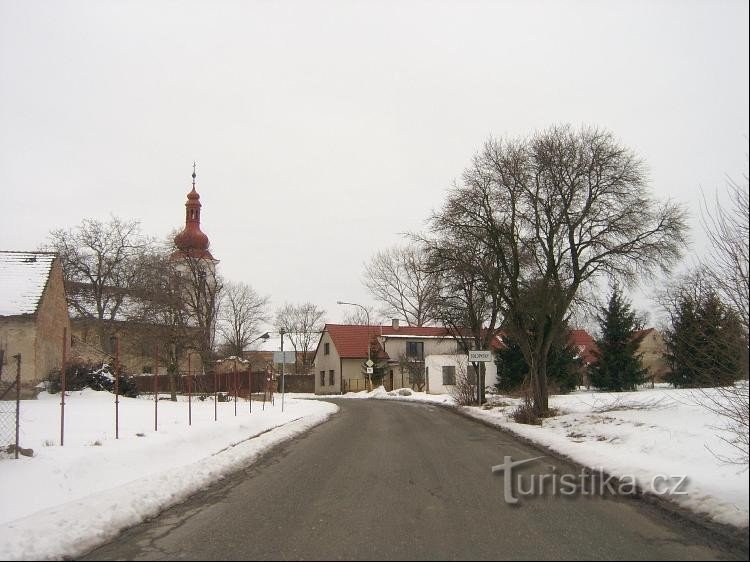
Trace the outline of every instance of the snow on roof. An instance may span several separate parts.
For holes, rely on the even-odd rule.
[[[29,314],[35,314],[47,283],[56,254],[47,252],[34,252],[0,251],[0,316],[11,316]]]

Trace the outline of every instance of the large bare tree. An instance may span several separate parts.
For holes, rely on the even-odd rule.
[[[275,323],[279,332],[283,331],[290,341],[295,352],[302,355],[302,363],[295,362],[295,374],[299,374],[301,369],[303,374],[309,373],[314,345],[316,345],[324,326],[325,311],[310,302],[299,304],[286,304],[277,311]]]
[[[435,320],[434,308],[438,290],[435,277],[428,272],[425,261],[426,256],[423,248],[417,245],[395,246],[376,253],[365,267],[364,283],[373,297],[382,305],[382,314],[394,318],[402,318],[409,326],[423,326]]]
[[[467,353],[473,349],[486,350],[491,349],[504,317],[502,296],[504,273],[495,262],[495,257],[486,246],[479,246],[471,243],[469,238],[459,232],[446,231],[436,241],[424,240],[427,269],[433,277],[438,290],[434,308],[435,318],[454,334],[463,352]],[[479,379],[477,400],[484,401],[484,381]],[[483,374],[483,366],[474,363],[475,372]]]
[[[569,126],[556,126],[525,139],[488,141],[464,173],[462,183],[452,189],[442,209],[434,213],[429,223],[434,246],[449,235],[465,237],[466,247],[484,247],[502,274],[503,284],[498,288],[505,315],[505,327],[519,344],[529,367],[535,412],[542,415],[548,410],[547,359],[552,343],[559,338],[580,288],[602,276],[618,278],[628,282],[657,269],[667,270],[679,259],[685,240],[686,223],[684,209],[672,202],[658,202],[649,193],[645,163],[630,150],[620,145],[611,133],[595,128],[574,129]]]
[[[241,357],[242,353],[260,332],[262,325],[269,321],[268,307],[270,298],[258,294],[250,285],[242,282],[226,282],[220,311],[219,332],[223,340],[223,345],[227,354]]]
[[[47,247],[57,252],[61,259],[66,283],[66,291],[69,304],[79,316],[94,321],[98,334],[100,347],[106,348],[112,326],[127,304],[127,294],[137,275],[136,261],[153,247],[153,240],[141,233],[139,221],[125,220],[112,216],[108,222],[95,219],[85,219],[74,228],[51,230]]]

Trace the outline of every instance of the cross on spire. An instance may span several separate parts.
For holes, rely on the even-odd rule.
[[[193,171],[192,175],[193,183],[192,181],[193,188],[195,188],[196,172],[196,163],[194,160],[193,167]]]

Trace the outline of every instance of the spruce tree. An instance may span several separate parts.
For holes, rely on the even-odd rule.
[[[562,394],[575,390],[579,382],[580,367],[581,363],[576,349],[568,343],[568,337],[569,331],[565,329],[563,337],[553,343],[549,351],[547,371],[549,382],[556,387]],[[505,347],[497,352],[496,361],[498,378],[497,389],[502,392],[514,391],[521,388],[529,371],[528,365],[518,344],[512,338],[504,337]]]
[[[643,336],[635,333],[642,328],[629,302],[623,295],[619,287],[615,285],[607,307],[602,309],[598,319],[602,336],[596,342],[598,350],[593,351],[597,359],[589,368],[590,383],[599,389],[611,391],[620,391],[635,390],[637,385],[643,382],[647,371],[642,365],[638,349]]]
[[[682,294],[677,304],[672,326],[665,334],[665,342],[667,349],[665,358],[672,369],[666,380],[678,387],[726,386],[731,384],[741,376],[743,355],[748,350],[739,317],[723,303],[714,291],[707,289],[694,294]]]

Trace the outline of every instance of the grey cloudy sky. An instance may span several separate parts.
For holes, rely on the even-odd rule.
[[[418,230],[488,136],[524,135],[557,122],[605,126],[648,161],[655,194],[685,201],[697,221],[700,187],[709,192],[724,186],[726,173],[740,180],[748,165],[748,3],[741,0],[616,2],[345,1],[256,1],[0,1],[0,249],[36,249],[52,228],[77,225],[83,217],[139,218],[145,231],[160,238],[182,224],[193,159],[198,162],[198,187],[203,205],[202,225],[225,277],[249,283],[275,303],[312,301],[328,311],[328,320],[339,321],[344,314],[336,299],[372,302],[361,284],[362,264],[376,251],[399,241],[399,233]],[[701,252],[700,230],[695,229],[696,247]]]

